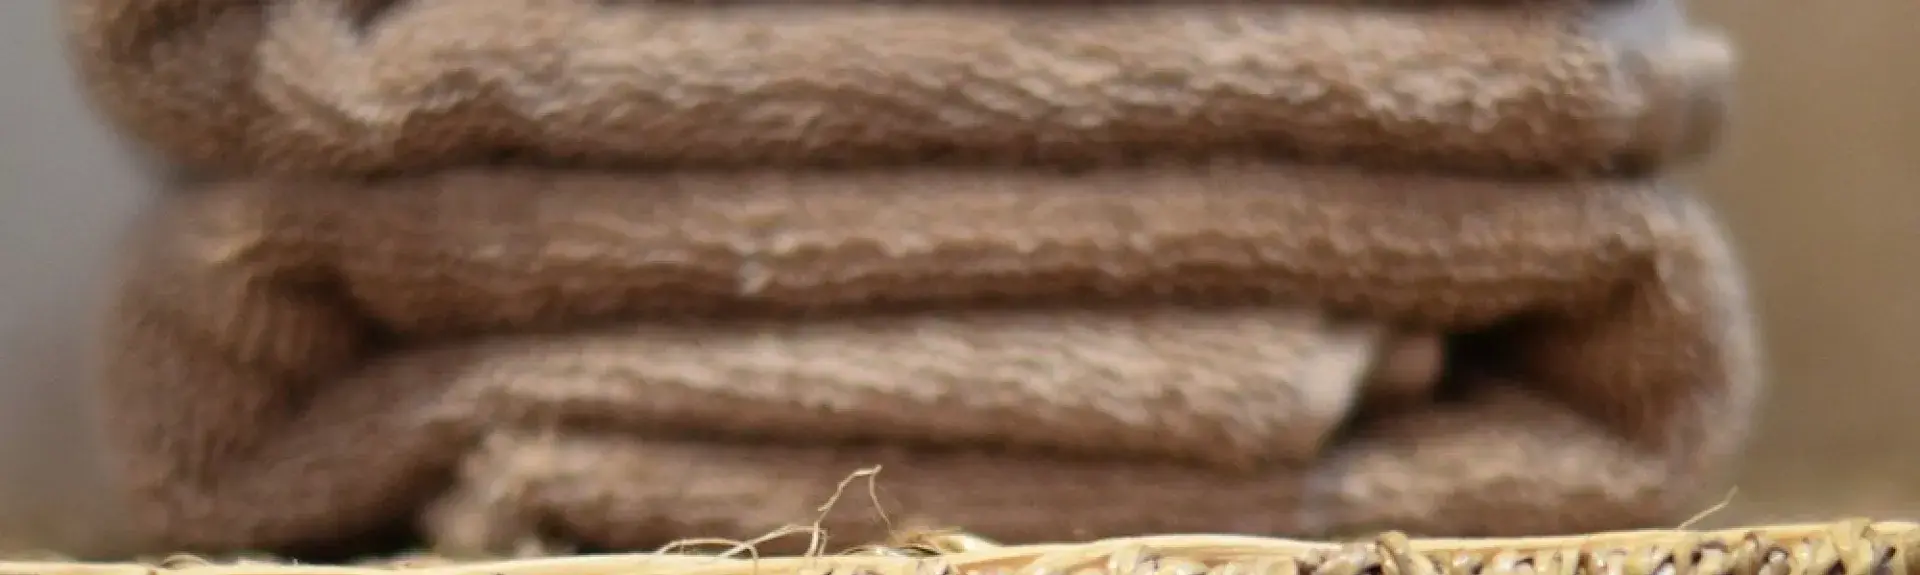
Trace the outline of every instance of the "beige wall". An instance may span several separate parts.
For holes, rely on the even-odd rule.
[[[1742,43],[1744,61],[1740,111],[1732,141],[1711,166],[1704,181],[1741,242],[1762,308],[1775,387],[1766,425],[1754,445],[1736,503],[1724,519],[1825,518],[1847,514],[1920,516],[1920,450],[1910,447],[1920,412],[1920,32],[1920,2],[1901,0],[1694,0],[1698,20],[1727,27]]]
[[[1729,26],[1746,45],[1745,87],[1737,133],[1704,179],[1746,250],[1771,343],[1775,398],[1736,504],[1719,522],[1849,514],[1920,514],[1920,452],[1907,444],[1913,426],[1900,421],[1920,413],[1920,164],[1920,13],[1920,2],[1900,0],[1701,0],[1699,17]],[[76,540],[105,507],[88,467],[80,416],[86,366],[81,350],[114,233],[155,185],[78,105],[60,65],[51,23],[53,0],[0,0],[0,204],[0,340],[0,519],[0,540],[16,525],[34,525],[39,538],[65,544]]]

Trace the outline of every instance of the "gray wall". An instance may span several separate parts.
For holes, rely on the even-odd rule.
[[[98,530],[114,525],[84,421],[88,364],[84,345],[100,308],[112,250],[127,222],[155,187],[112,135],[90,117],[68,79],[57,34],[55,0],[0,0],[0,541],[83,551],[105,542]]]

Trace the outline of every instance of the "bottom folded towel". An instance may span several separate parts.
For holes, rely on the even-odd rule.
[[[1758,390],[1752,329],[1734,259],[1705,205],[1656,181],[1483,180],[1324,167],[1224,163],[1089,171],[904,170],[887,172],[611,173],[485,169],[353,182],[243,182],[170,198],[138,248],[110,324],[103,419],[140,525],[169,551],[292,550],[362,541],[438,502],[426,531],[450,549],[492,549],[529,531],[545,539],[629,550],[683,537],[750,538],[787,523],[805,523],[850,471],[882,463],[888,511],[904,522],[957,526],[1011,542],[1158,531],[1228,531],[1310,537],[1379,527],[1448,535],[1562,532],[1675,521],[1741,442]],[[1440,354],[1430,333],[1447,338],[1438,396],[1423,402]],[[839,541],[861,540],[872,526],[856,522],[835,529]]]
[[[744,541],[818,519],[831,549],[881,541],[896,532],[922,528],[960,528],[989,538],[1027,542],[1189,532],[1342,535],[1385,529],[1466,536],[1600,530],[1668,522],[1670,472],[1664,465],[1609,439],[1601,428],[1544,398],[1516,389],[1494,387],[1464,403],[1394,417],[1335,449],[1325,463],[1248,472],[1209,470],[1165,462],[1078,459],[1012,454],[990,450],[945,450],[890,446],[781,446],[560,431],[497,431],[466,460],[455,487],[425,514],[422,528],[442,552],[457,555],[535,550],[653,549],[681,538],[712,536]],[[804,534],[756,544],[761,553],[797,553],[807,548]],[[874,501],[859,481],[834,496],[851,472],[878,464]]]

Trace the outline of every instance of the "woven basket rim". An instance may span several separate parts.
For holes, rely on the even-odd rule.
[[[1680,575],[1695,574],[1826,575],[1905,575],[1920,572],[1920,523],[1853,519],[1839,522],[1758,526],[1701,531],[1668,529],[1616,531],[1566,536],[1511,538],[1410,538],[1396,531],[1352,542],[1320,542],[1256,536],[1181,534],[1116,538],[1077,543],[1001,545],[970,543],[974,548],[938,551],[937,533],[918,543],[872,546],[844,554],[767,557],[702,555],[658,552],[456,562],[435,558],[362,566],[307,565],[252,561],[217,563],[190,556],[177,556],[153,563],[0,562],[0,575],[377,575],[405,571],[409,575],[1270,575]]]

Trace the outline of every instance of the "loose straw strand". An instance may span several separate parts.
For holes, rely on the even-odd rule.
[[[1858,519],[1825,524],[1767,526],[1713,531],[1658,530],[1603,533],[1566,537],[1465,539],[1422,539],[1391,531],[1361,542],[1323,543],[1243,536],[1169,535],[1104,540],[1078,544],[991,546],[935,555],[868,554],[761,557],[752,548],[756,542],[734,542],[726,557],[652,553],[513,560],[415,567],[403,565],[364,568],[313,566],[250,562],[223,565],[182,557],[159,564],[0,563],[0,575],[388,575],[397,570],[413,575],[1912,575],[1920,540],[1920,523],[1873,523]]]
[[[878,466],[855,471],[839,481],[809,525],[789,525],[746,541],[715,538],[678,540],[651,553],[460,562],[416,557],[363,566],[312,566],[244,556],[221,563],[189,555],[175,555],[150,563],[72,563],[46,558],[36,561],[0,561],[0,575],[393,575],[396,570],[412,575],[1920,575],[1920,524],[1853,519],[1821,524],[1779,525],[1705,531],[1686,529],[1730,504],[1737,491],[1673,529],[1612,532],[1558,537],[1457,539],[1417,538],[1390,531],[1362,541],[1312,542],[1274,538],[1216,535],[1166,535],[1111,539],[1084,543],[1004,546],[955,529],[898,533],[878,494]],[[825,522],[855,482],[863,479],[876,516],[893,535],[885,542],[855,547],[843,554],[828,555]],[[801,533],[810,537],[805,553],[794,557],[763,557],[760,544]],[[726,546],[718,554],[696,555],[687,551],[709,546]]]

